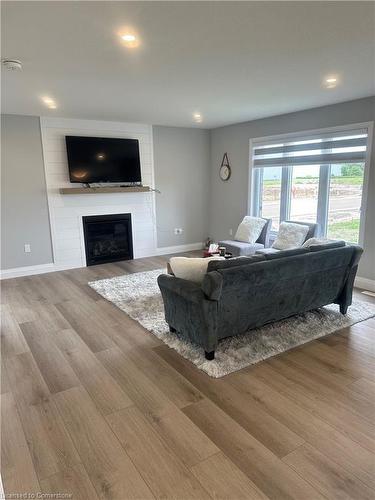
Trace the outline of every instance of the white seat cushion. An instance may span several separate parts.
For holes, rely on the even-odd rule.
[[[300,247],[304,242],[306,237],[309,230],[309,226],[287,222],[282,222],[280,225],[278,234],[276,239],[272,245],[272,248],[276,248],[278,250],[286,250]]]
[[[171,268],[174,275],[179,278],[194,282],[200,284],[202,283],[204,277],[207,272],[208,263],[212,260],[225,260],[225,257],[215,256],[214,257],[202,258],[176,257],[172,257],[169,262]]]
[[[232,253],[233,256],[248,256],[253,254],[259,249],[264,248],[264,245],[260,243],[254,243],[252,244],[239,241],[231,240],[224,240],[219,242],[219,246],[224,246],[227,252]]]
[[[256,242],[260,235],[262,230],[266,223],[266,220],[257,217],[245,216],[243,220],[238,227],[236,234],[234,239],[238,241],[244,242],[252,244]]]

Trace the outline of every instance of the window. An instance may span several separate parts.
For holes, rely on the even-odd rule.
[[[254,140],[251,149],[252,178],[251,211],[253,215],[273,219],[272,230],[277,231],[281,220],[293,220],[303,222],[319,222],[320,233],[328,237],[358,243],[360,233],[361,210],[368,134],[367,127],[354,130],[339,130],[328,133],[322,132],[304,136],[294,137],[292,141],[289,135],[282,139],[262,141]]]
[[[359,239],[360,218],[364,172],[364,163],[351,164],[349,163],[332,167],[330,179],[328,219],[327,228],[327,236],[334,239],[344,239],[347,241],[358,243]]]
[[[281,167],[277,167],[273,168],[270,168],[266,170],[261,170],[260,175],[262,176],[261,183],[262,188],[260,193],[262,193],[260,210],[263,217],[268,218],[272,218],[272,230],[276,231],[279,229],[280,217],[280,210],[281,191],[282,169]]]
[[[319,186],[320,170],[320,166],[312,166],[302,167],[294,166],[291,171],[291,185],[290,208],[289,219],[297,221],[316,222],[317,218],[318,200]]]

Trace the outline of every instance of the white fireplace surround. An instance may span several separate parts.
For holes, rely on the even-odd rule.
[[[82,216],[130,213],[132,218],[134,258],[144,257],[196,248],[198,244],[158,249],[157,244],[155,202],[155,192],[117,193],[105,193],[62,195],[58,190],[63,187],[70,187],[65,141],[65,135],[72,135],[139,139],[142,180],[143,184],[154,187],[153,139],[151,125],[127,123],[43,117],[41,121],[41,129],[47,194],[50,220],[54,263],[38,267],[37,272],[47,272],[51,270],[69,269],[86,266],[86,261]],[[24,274],[33,274],[32,269]],[[21,269],[18,275],[22,275]]]

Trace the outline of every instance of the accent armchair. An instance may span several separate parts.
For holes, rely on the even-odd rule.
[[[248,256],[252,255],[257,251],[268,247],[269,243],[270,229],[271,229],[272,219],[265,219],[266,223],[261,232],[256,242],[254,244],[235,240],[221,240],[218,245],[226,247],[227,252],[231,253],[234,257],[243,256]]]

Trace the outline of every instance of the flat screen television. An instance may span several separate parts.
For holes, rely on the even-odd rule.
[[[132,183],[141,183],[141,174],[139,148],[139,142],[135,139],[127,139],[69,136],[65,136],[66,143],[70,182],[75,183],[113,183],[117,182]]]

